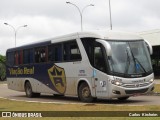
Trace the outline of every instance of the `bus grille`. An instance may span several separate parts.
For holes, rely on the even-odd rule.
[[[144,93],[148,91],[148,88],[144,88],[146,89],[134,90],[125,90],[126,94],[133,94],[140,93]]]
[[[148,83],[144,83],[134,84],[124,84],[123,87],[128,88],[132,88],[143,87],[149,85],[151,83],[146,82]],[[137,87],[137,85],[138,85],[138,86]]]

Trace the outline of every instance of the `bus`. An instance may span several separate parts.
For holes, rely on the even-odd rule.
[[[83,102],[91,102],[97,98],[102,99],[110,99],[127,100],[131,96],[144,94],[154,90],[154,75],[151,62],[150,55],[153,52],[150,44],[138,35],[131,33],[108,31],[99,31],[97,32],[79,32],[57,37],[34,43],[14,48],[8,49],[6,53],[7,59],[7,78],[8,88],[13,90],[25,92],[27,97],[38,97],[42,93],[52,94],[56,96],[77,96]]]

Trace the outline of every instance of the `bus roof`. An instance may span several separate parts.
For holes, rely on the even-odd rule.
[[[137,34],[130,33],[126,32],[122,32],[108,31],[92,31],[90,32],[79,32],[66,35],[50,39],[52,43],[61,42],[59,41],[64,41],[72,39],[76,39],[77,37],[82,38],[93,38],[102,39],[117,40],[139,40],[143,38],[141,37]]]
[[[22,49],[26,49],[34,47],[44,46],[52,43],[56,43],[66,41],[75,39],[80,38],[94,38],[101,39],[118,40],[139,40],[143,38],[141,37],[136,34],[126,32],[122,32],[108,31],[103,31],[99,30],[97,31],[82,32],[78,32],[66,35],[56,37],[47,39],[45,40],[33,43],[32,43],[18,47],[9,49],[7,50],[8,52],[14,50],[18,50],[24,48]]]

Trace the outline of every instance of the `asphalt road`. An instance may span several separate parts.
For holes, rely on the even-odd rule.
[[[8,89],[6,84],[0,84],[0,98],[4,98],[20,101],[38,102],[49,103],[54,103],[71,104],[77,104],[77,103],[81,104],[83,103],[79,101],[77,97],[68,97],[70,96],[64,97],[56,97],[52,95],[46,95],[44,94],[42,95],[38,98],[28,98],[26,97],[24,92],[19,92]],[[111,100],[101,100],[103,99],[99,100],[99,99],[93,104],[108,104],[125,105],[160,105],[160,96],[133,96],[135,97],[131,97],[126,101],[118,101],[117,99]]]

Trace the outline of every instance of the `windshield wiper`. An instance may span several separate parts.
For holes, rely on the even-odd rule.
[[[125,73],[128,73],[128,71],[130,64],[130,59],[129,54],[127,48],[126,50],[127,56],[127,60],[126,64]]]
[[[146,71],[142,64],[140,63],[138,59],[134,57],[135,61],[139,62],[138,63],[141,67],[146,74]]]
[[[134,71],[137,71],[136,67],[137,68],[136,60],[138,63],[146,74],[146,71],[142,64],[141,64],[137,58],[135,58],[135,57],[132,50],[130,46],[130,43],[128,43],[130,48],[131,54],[133,58],[135,64],[135,68],[136,70]]]

